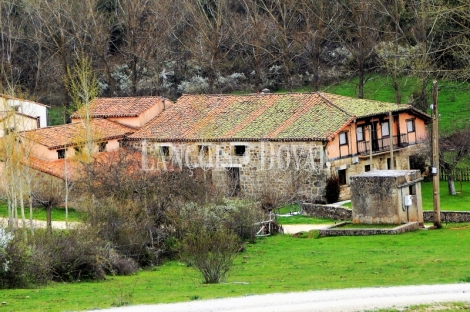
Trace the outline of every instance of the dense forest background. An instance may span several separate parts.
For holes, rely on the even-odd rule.
[[[264,88],[292,90],[301,86],[308,86],[312,90],[346,77],[358,77],[357,96],[363,97],[365,85],[370,74],[379,73],[388,76],[397,102],[410,101],[402,98],[403,85],[407,79],[417,79],[419,86],[411,99],[417,107],[426,107],[427,84],[431,79],[443,79],[463,81],[468,80],[470,37],[470,1],[464,0],[113,0],[0,0],[0,92],[36,100],[47,104],[68,106],[70,101],[67,91],[67,71],[84,58],[91,60],[98,81],[100,96],[162,95],[174,99],[183,93],[223,93],[239,91],[256,92]]]

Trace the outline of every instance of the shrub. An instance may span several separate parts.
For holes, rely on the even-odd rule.
[[[325,196],[328,203],[333,203],[338,201],[340,193],[340,181],[338,177],[333,176],[327,179],[327,183],[325,189]]]
[[[194,231],[183,240],[183,255],[187,262],[192,264],[200,271],[204,278],[205,283],[218,283],[224,280],[229,269],[233,263],[236,253],[240,246],[238,237],[231,231],[225,228],[211,229],[207,229],[203,227],[198,228],[194,227]]]

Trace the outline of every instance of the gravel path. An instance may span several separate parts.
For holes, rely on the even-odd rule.
[[[55,229],[66,229],[66,222],[64,221],[52,221],[52,228]],[[45,221],[37,220],[33,220],[34,227],[37,228],[46,228],[47,226],[47,222]],[[70,228],[74,228],[78,227],[81,223],[79,222],[69,222],[69,226]],[[7,225],[8,223],[8,218],[0,218],[0,224]],[[21,219],[18,222],[19,227],[23,227],[23,223]],[[27,218],[26,222],[26,226],[29,227],[31,222]]]
[[[326,312],[333,312],[337,311],[346,312],[370,310],[382,308],[402,308],[406,306],[421,304],[432,304],[448,302],[470,302],[470,283],[461,283],[457,284],[437,285],[408,286],[376,288],[363,288],[332,290],[314,291],[295,293],[291,293],[260,295],[224,299],[202,300],[181,303],[152,305],[145,305],[116,308],[105,310],[119,312],[132,311],[140,312],[147,311],[170,312],[203,312],[216,311],[245,312],[287,312],[292,311],[301,312],[305,311]]]

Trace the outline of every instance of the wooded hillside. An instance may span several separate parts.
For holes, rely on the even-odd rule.
[[[426,0],[416,1],[394,0],[80,0],[0,0],[0,91],[19,97],[25,97],[53,105],[70,103],[66,89],[66,70],[85,57],[91,59],[98,78],[101,96],[152,95],[163,95],[174,99],[182,93],[223,93],[237,91],[256,92],[265,87],[275,90],[281,88],[288,89],[308,85],[315,91],[321,85],[346,77],[359,76],[358,96],[362,98],[364,83],[370,73],[387,74],[392,79],[397,101],[402,102],[403,77],[411,76],[419,78],[423,86],[415,92],[415,105],[426,107],[426,82],[438,78],[466,80],[469,64],[470,2],[466,0]]]

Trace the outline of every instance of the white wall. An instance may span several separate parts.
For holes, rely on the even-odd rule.
[[[17,99],[7,99],[7,105],[14,107],[18,107],[18,112],[31,116],[36,117],[40,117],[40,128],[47,127],[47,106],[45,105],[29,101]]]

